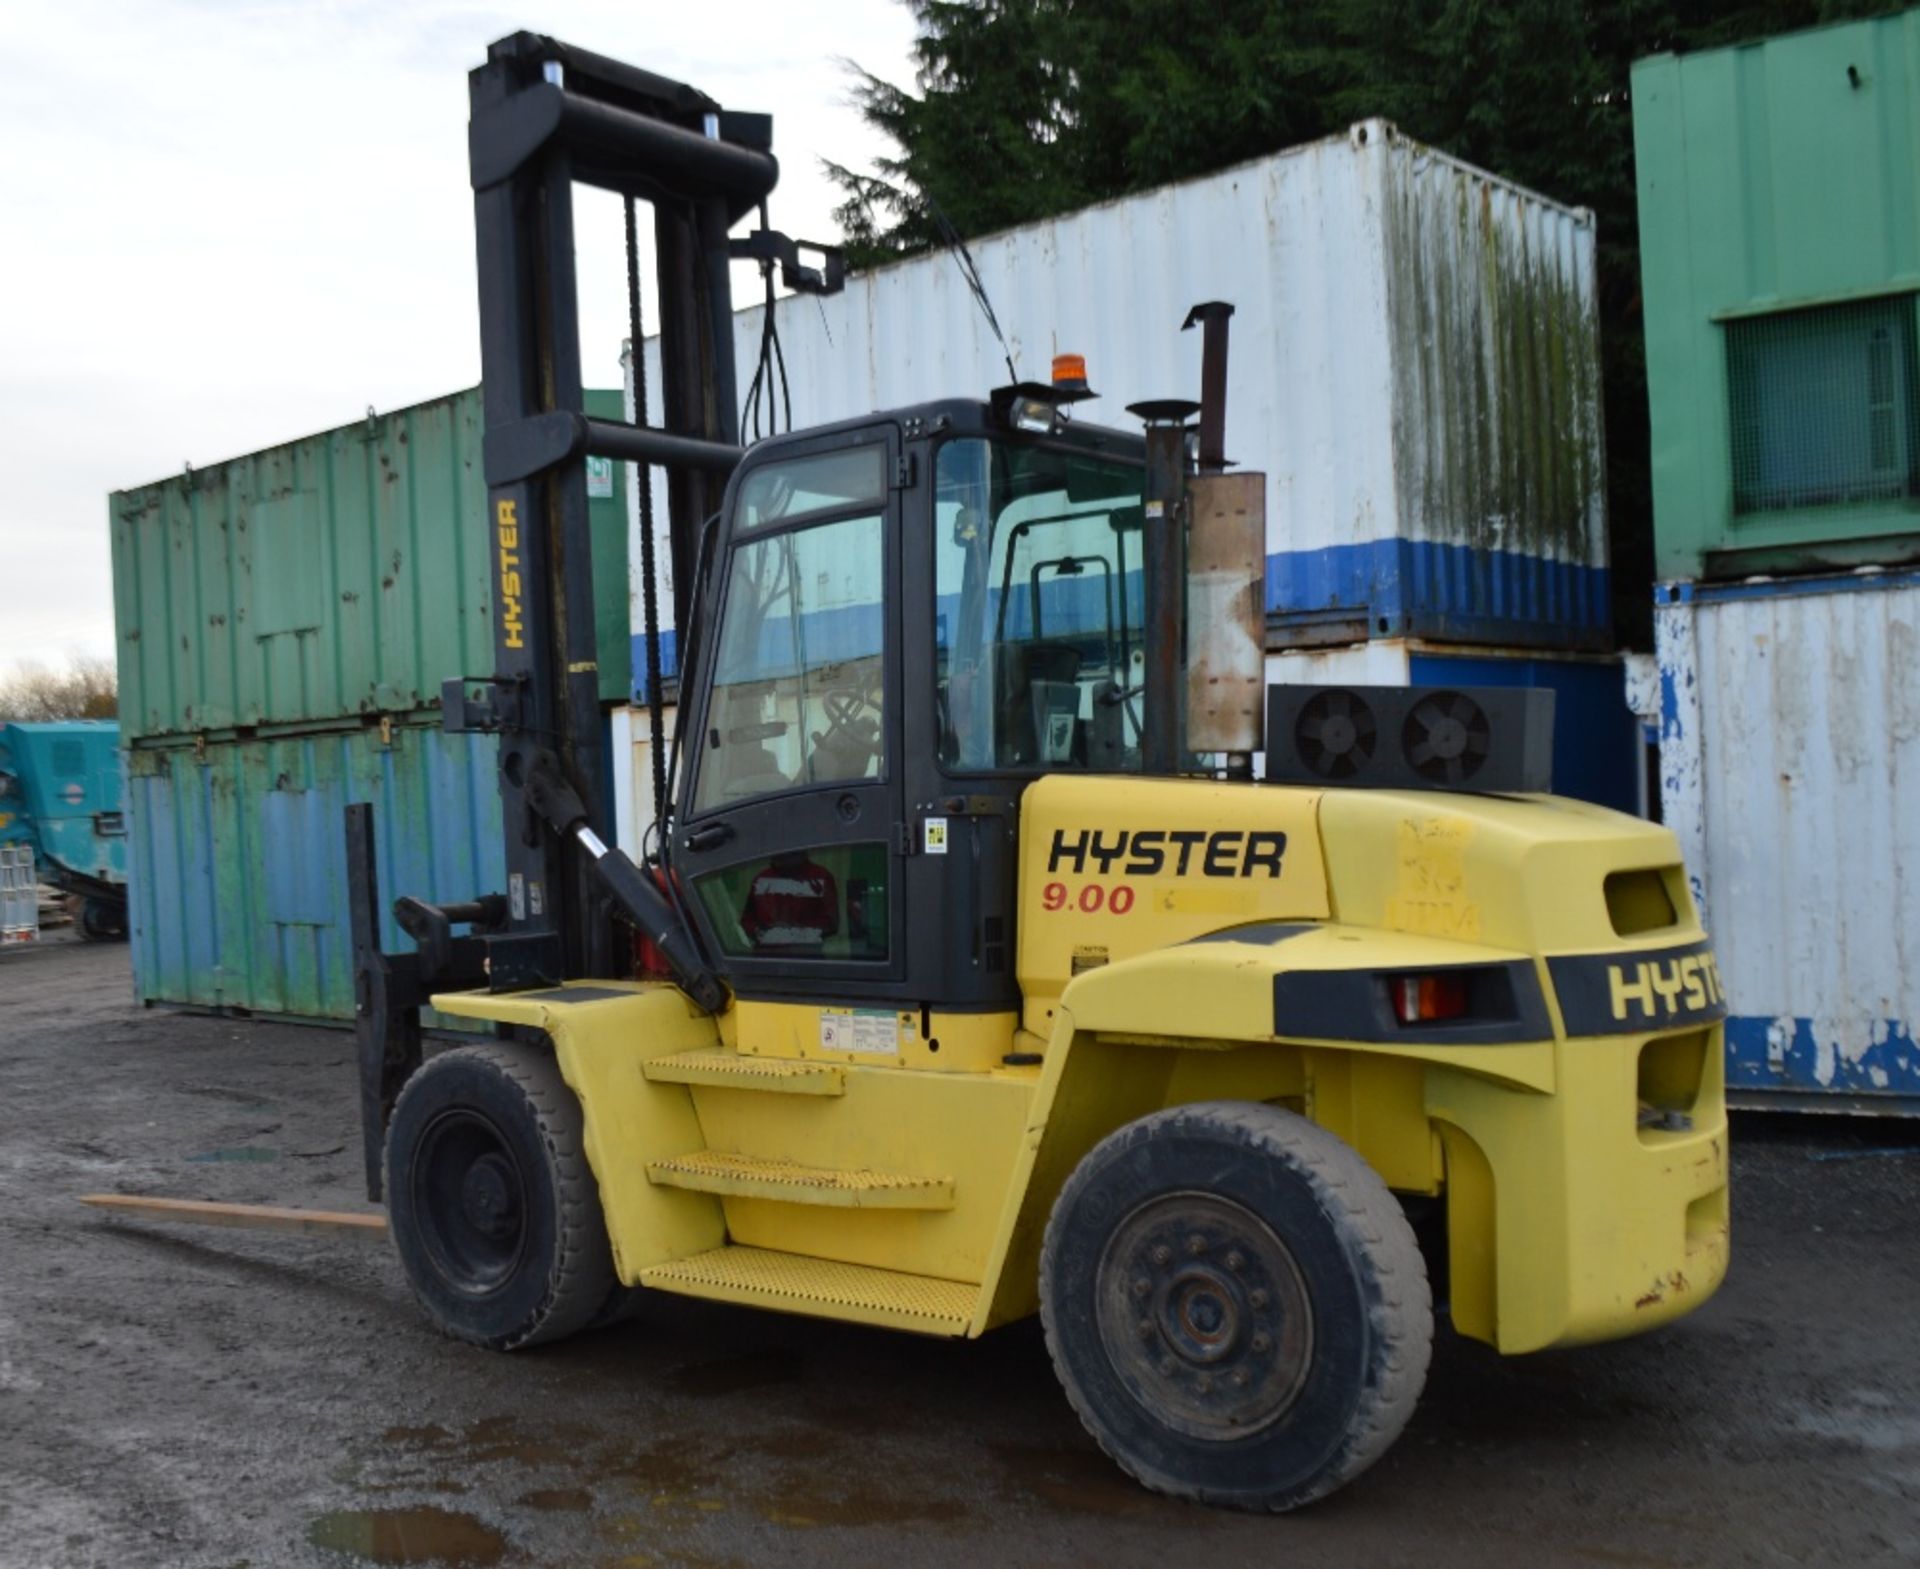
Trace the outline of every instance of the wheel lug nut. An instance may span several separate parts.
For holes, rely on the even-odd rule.
[[[1150,1293],[1152,1288],[1150,1280],[1146,1277],[1137,1277],[1132,1284],[1132,1290],[1136,1298],[1146,1298]]]
[[[1268,1305],[1269,1297],[1265,1290],[1256,1288],[1249,1295],[1249,1304],[1256,1310],[1264,1309]]]
[[[1152,1338],[1154,1331],[1154,1325],[1151,1319],[1143,1318],[1138,1321],[1138,1330],[1142,1338]]]
[[[1177,1364],[1173,1358],[1169,1357],[1163,1359],[1159,1365],[1160,1372],[1166,1376],[1171,1376],[1175,1373]]]
[[[1248,1374],[1244,1369],[1234,1370],[1231,1376],[1231,1380],[1235,1387],[1245,1389],[1251,1381]]]
[[[1197,1233],[1190,1236],[1186,1244],[1186,1250],[1190,1257],[1198,1257],[1204,1254],[1206,1250],[1206,1242],[1203,1236]]]
[[[1173,1255],[1170,1248],[1163,1244],[1154,1247],[1151,1254],[1152,1261],[1157,1265],[1164,1267],[1171,1262]]]
[[[1208,1375],[1201,1375],[1196,1382],[1196,1387],[1199,1393],[1206,1394],[1211,1392],[1213,1385],[1212,1378]]]
[[[1272,1343],[1271,1337],[1263,1331],[1255,1333],[1250,1341],[1251,1349],[1257,1353],[1264,1353],[1271,1349]]]
[[[1244,1257],[1237,1249],[1229,1252],[1226,1258],[1227,1267],[1231,1270],[1238,1272],[1244,1267],[1245,1261]]]

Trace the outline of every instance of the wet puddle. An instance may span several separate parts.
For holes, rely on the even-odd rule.
[[[1131,1515],[1165,1505],[1128,1478],[1115,1464],[1097,1451],[997,1443],[990,1448],[1019,1486],[1059,1509],[1080,1513],[1114,1516]]]
[[[798,1381],[802,1377],[803,1358],[796,1353],[783,1351],[760,1351],[712,1361],[682,1365],[667,1375],[671,1386],[682,1395],[701,1397],[727,1395]]]
[[[593,1508],[592,1494],[582,1488],[550,1488],[534,1490],[521,1496],[517,1501],[521,1506],[543,1512],[587,1512]]]
[[[481,1569],[501,1562],[508,1546],[503,1535],[470,1516],[428,1506],[402,1509],[334,1511],[316,1518],[309,1527],[308,1540],[315,1546],[379,1565],[444,1565],[451,1569]]]

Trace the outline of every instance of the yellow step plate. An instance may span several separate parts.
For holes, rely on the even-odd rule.
[[[709,1151],[649,1163],[648,1178],[656,1184],[730,1196],[834,1207],[948,1210],[954,1206],[952,1179],[865,1170],[844,1170],[806,1166],[794,1162]]]
[[[844,1069],[837,1064],[745,1055],[727,1049],[708,1047],[647,1060],[642,1071],[649,1081],[827,1096],[844,1095]]]
[[[742,1246],[728,1246],[643,1270],[639,1277],[643,1286],[689,1296],[943,1336],[964,1336],[972,1317],[979,1288],[973,1285]]]

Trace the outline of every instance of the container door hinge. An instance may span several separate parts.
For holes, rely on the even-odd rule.
[[[913,855],[915,848],[914,825],[906,820],[895,823],[895,853],[903,857]]]
[[[909,489],[914,485],[916,472],[915,459],[912,453],[898,455],[895,461],[894,470],[893,488],[902,490]]]

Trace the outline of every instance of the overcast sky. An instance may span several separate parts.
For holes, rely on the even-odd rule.
[[[107,492],[203,465],[468,386],[479,380],[471,206],[466,167],[466,74],[493,39],[525,27],[695,84],[730,107],[774,112],[782,178],[771,207],[775,226],[805,238],[831,238],[834,196],[817,159],[865,166],[882,147],[849,106],[845,56],[897,82],[910,80],[911,18],[894,0],[699,0],[519,0],[66,0],[8,6],[7,86],[0,100],[0,451],[9,485],[0,512],[0,673],[26,658],[59,665],[73,652],[112,654]],[[626,320],[621,220],[616,199],[582,189],[577,202],[587,383],[616,387]]]

